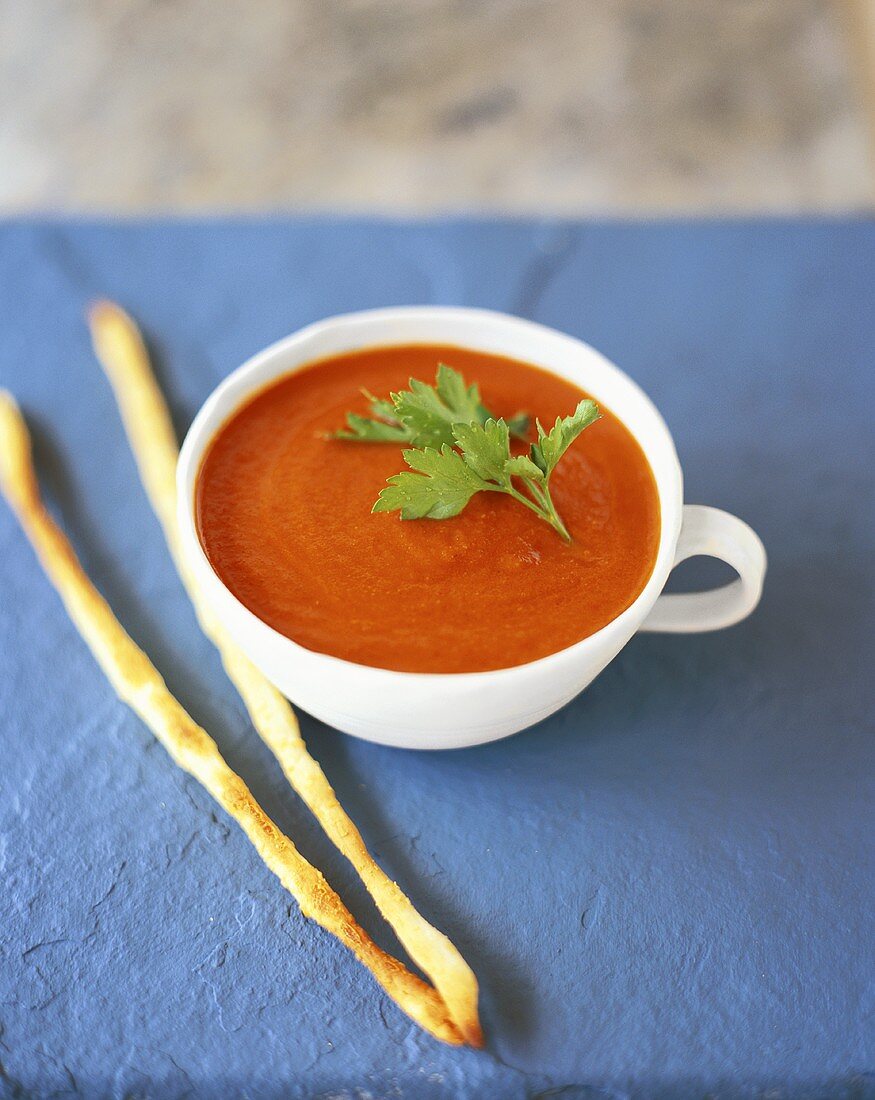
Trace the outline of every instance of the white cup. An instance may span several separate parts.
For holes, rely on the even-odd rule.
[[[460,748],[502,738],[539,722],[569,702],[593,680],[638,630],[690,633],[720,629],[746,618],[759,603],[767,559],[760,538],[741,520],[718,509],[683,504],[682,475],[670,432],[652,402],[632,380],[587,344],[541,325],[495,312],[453,307],[402,307],[354,313],[324,320],[270,346],[237,369],[211,394],[197,415],[182,446],[178,469],[179,520],[185,552],[216,615],[251,661],[295,704],[337,729],[384,745],[422,749]],[[211,567],[198,539],[194,508],[195,480],[206,448],[220,427],[257,389],[313,361],[368,347],[415,343],[457,345],[533,363],[575,383],[618,416],[638,440],[654,472],[660,501],[662,528],[656,562],[648,582],[633,604],[600,631],[567,648],[527,664],[501,670],[458,674],[397,672],[361,665],[304,648],[267,625],[237,600]],[[740,576],[730,584],[705,593],[660,595],[673,565],[695,555],[709,555],[729,563]]]

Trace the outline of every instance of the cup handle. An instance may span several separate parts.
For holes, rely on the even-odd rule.
[[[704,555],[721,559],[737,570],[739,577],[725,586],[706,592],[660,595],[640,629],[646,631],[678,633],[694,633],[722,629],[743,620],[754,610],[760,600],[767,561],[764,547],[756,533],[740,519],[719,509],[696,505],[684,505],[681,530],[676,549],[674,566],[693,556]]]

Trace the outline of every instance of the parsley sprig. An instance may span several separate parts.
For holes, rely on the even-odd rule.
[[[368,394],[374,419],[348,414],[347,429],[334,433],[334,438],[370,442],[407,442],[413,445],[402,453],[409,470],[391,476],[371,510],[376,513],[399,511],[402,519],[445,519],[458,515],[478,492],[500,492],[513,498],[550,525],[566,542],[572,539],[552,500],[549,481],[556,466],[574,440],[600,416],[597,404],[588,398],[580,401],[573,415],[558,418],[549,432],[536,420],[537,438],[527,453],[514,455],[511,450],[511,435],[525,438],[528,433],[528,417],[520,413],[509,419],[496,418],[483,406],[477,385],[467,386],[461,374],[441,363],[434,387],[411,378],[409,390],[391,394],[390,400],[377,399]]]

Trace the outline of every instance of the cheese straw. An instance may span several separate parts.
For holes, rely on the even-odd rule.
[[[334,844],[351,863],[410,957],[432,981],[464,1041],[475,1047],[483,1046],[483,1037],[477,1012],[478,986],[474,974],[450,940],[427,922],[397,885],[380,868],[369,853],[358,830],[343,809],[322,769],[306,748],[293,708],[237,647],[206,603],[182,549],[177,522],[176,468],[179,448],[166,403],[157,385],[141,334],[132,319],[119,307],[107,301],[97,303],[90,311],[89,320],[95,351],[111,383],[147,496],[163,529],[171,555],[195,609],[201,628],[218,648],[226,671],[245,703],[256,731],[278,760],[291,786],[308,806]]]
[[[339,939],[368,968],[388,995],[417,1023],[441,1041],[457,1045],[463,1042],[462,1034],[450,1018],[441,995],[385,952],[381,950],[357,923],[317,868],[313,867],[262,810],[241,778],[227,765],[213,739],[189,715],[170,692],[152,662],[123,629],[111,609],[89,580],[65,535],[49,515],[41,499],[32,462],[29,433],[13,397],[0,390],[0,489],[18,518],[47,575],[59,594],[69,615],[120,698],[140,716],[179,766],[197,779],[244,831],[264,862],[297,901],[304,915],[313,919]]]

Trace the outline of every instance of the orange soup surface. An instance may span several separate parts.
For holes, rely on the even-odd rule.
[[[498,417],[524,410],[548,428],[558,415],[569,415],[584,394],[570,382],[523,362],[455,347],[415,345],[374,348],[319,361],[268,386],[232,415],[215,437],[204,458],[196,487],[196,516],[201,542],[216,573],[246,607],[268,624],[304,647],[370,666],[414,672],[467,672],[497,669],[535,660],[582,640],[612,621],[637,598],[653,569],[660,533],[659,501],[651,469],[636,439],[608,409],[572,444],[550,478],[552,497],[574,541],[569,545],[544,521],[509,497],[496,493],[477,493],[459,516],[445,520],[401,520],[398,513],[372,515],[371,508],[389,476],[406,469],[399,444],[338,441],[323,436],[344,426],[347,411],[369,415],[362,389],[381,397],[407,387],[411,376],[432,383],[438,362],[445,362],[479,385],[484,404]]]

